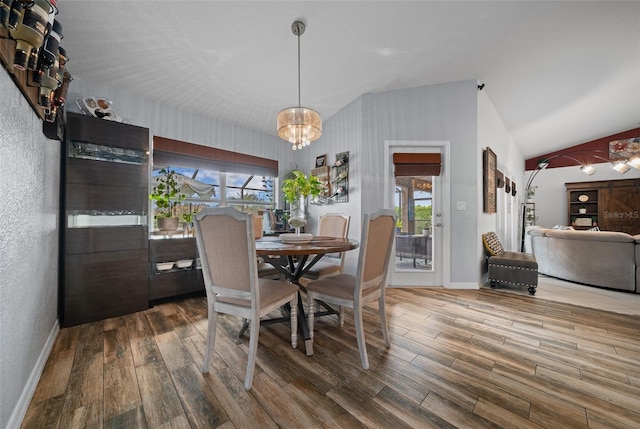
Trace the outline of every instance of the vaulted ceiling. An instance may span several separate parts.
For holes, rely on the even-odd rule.
[[[277,111],[297,103],[297,39],[290,30],[295,19],[306,22],[306,31],[301,37],[301,104],[318,110],[326,120],[362,94],[470,79],[486,84],[484,89],[526,158],[638,127],[640,120],[640,2],[434,1],[93,1],[59,0],[59,19],[63,26],[63,44],[69,55],[68,69],[74,77],[92,81],[152,100],[275,135]]]

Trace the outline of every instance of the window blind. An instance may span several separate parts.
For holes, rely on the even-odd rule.
[[[439,176],[441,172],[441,153],[393,153],[394,173],[394,177],[413,176]]]

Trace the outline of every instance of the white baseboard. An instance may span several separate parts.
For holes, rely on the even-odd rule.
[[[471,289],[476,290],[480,289],[480,288],[483,283],[476,283],[470,282],[472,283],[451,283],[445,286],[435,285],[423,285],[419,286],[413,285],[387,285],[387,288],[439,288],[443,287],[445,289]]]
[[[59,321],[57,319],[52,328],[45,344],[31,373],[8,422],[7,429],[16,429],[20,428],[31,400],[41,376],[60,329]]]
[[[480,289],[480,285],[479,283],[469,282],[459,282],[461,283],[454,282],[450,282],[449,285],[445,286],[445,289],[471,289],[476,290]]]

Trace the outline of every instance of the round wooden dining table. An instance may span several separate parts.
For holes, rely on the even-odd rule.
[[[266,262],[270,264],[286,277],[288,281],[297,285],[304,292],[304,286],[299,282],[303,275],[325,255],[331,253],[337,253],[356,249],[359,244],[356,240],[322,236],[315,236],[307,243],[290,243],[284,242],[278,237],[263,237],[255,241],[256,249],[256,254]],[[307,356],[311,356],[314,352],[307,323],[307,319],[300,294],[298,294],[298,322],[299,332],[305,340],[305,351]],[[336,311],[325,305],[325,311],[315,312],[314,317],[322,316],[330,314],[336,314]]]

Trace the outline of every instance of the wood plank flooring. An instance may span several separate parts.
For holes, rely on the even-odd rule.
[[[640,316],[623,315],[492,290],[452,290],[436,289],[389,289],[386,302],[392,346],[385,350],[374,305],[365,311],[365,326],[371,369],[361,369],[351,312],[347,313],[345,326],[341,330],[335,316],[316,319],[314,356],[306,357],[303,346],[291,349],[287,325],[265,325],[260,330],[257,365],[251,392],[243,389],[249,336],[237,340],[240,320],[221,315],[210,374],[201,374],[206,328],[206,298],[192,297],[158,305],[147,311],[61,330],[25,417],[22,428],[319,428],[324,427],[347,428],[640,428]]]

